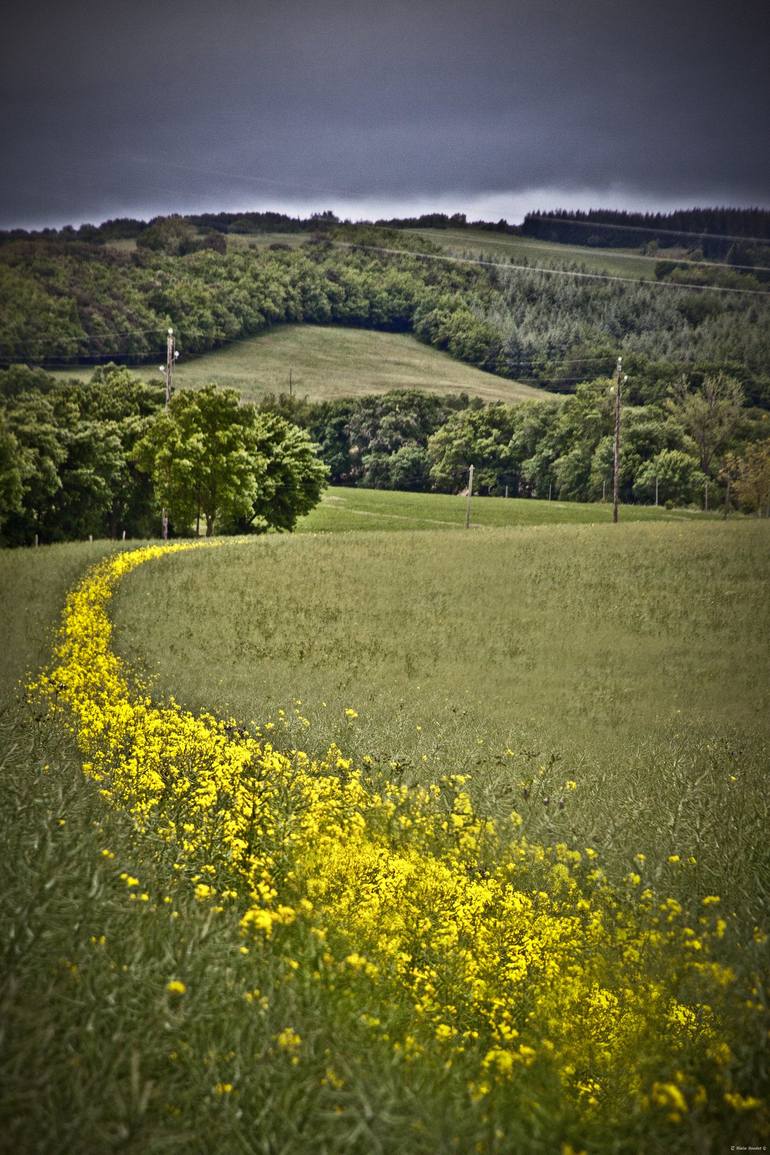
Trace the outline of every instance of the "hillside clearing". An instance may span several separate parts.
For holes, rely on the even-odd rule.
[[[245,400],[258,401],[270,394],[289,393],[315,401],[384,393],[397,389],[417,389],[436,394],[468,394],[486,401],[540,400],[551,396],[546,391],[490,374],[456,360],[408,335],[345,327],[296,324],[277,327],[255,337],[246,338],[209,353],[194,356],[186,355],[183,349],[173,377],[177,388],[195,388],[211,383],[237,390]],[[87,366],[51,371],[63,379],[87,379],[91,371]],[[151,379],[158,369],[142,365],[133,370],[142,379]]]
[[[635,250],[598,249],[588,246],[568,245],[521,236],[501,234],[486,230],[468,229],[416,229],[408,231],[425,238],[457,256],[473,255],[516,263],[524,259],[528,264],[555,268],[578,264],[592,272],[643,279],[655,279],[655,260],[664,258],[647,259]]]
[[[208,382],[237,389],[245,399],[258,400],[269,393],[289,393],[290,385],[295,396],[318,400],[359,396],[405,388],[419,389],[435,393],[467,393],[487,401],[501,400],[506,402],[547,397],[546,392],[487,373],[457,361],[407,335],[337,326],[287,325],[188,361],[183,354],[174,377],[178,385],[193,388]]]

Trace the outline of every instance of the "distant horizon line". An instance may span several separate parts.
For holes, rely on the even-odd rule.
[[[34,233],[89,227],[100,228],[112,221],[130,220],[149,225],[154,220],[172,217],[186,218],[216,215],[240,216],[274,214],[297,222],[307,222],[331,213],[338,223],[346,225],[375,225],[380,222],[414,220],[427,216],[464,217],[467,225],[494,225],[503,221],[509,226],[518,228],[529,215],[561,217],[565,213],[580,215],[602,212],[623,213],[642,216],[658,215],[665,217],[679,213],[708,212],[748,212],[769,213],[770,207],[760,204],[716,202],[677,202],[677,207],[620,207],[616,204],[594,204],[587,208],[579,207],[528,208],[512,219],[504,215],[473,216],[467,210],[459,209],[451,211],[445,207],[424,208],[422,203],[418,211],[386,211],[377,215],[345,216],[333,208],[315,208],[309,211],[305,206],[214,208],[177,209],[156,211],[145,209],[134,211],[123,209],[104,216],[86,216],[65,221],[61,219],[22,223],[0,223],[0,233],[19,231]]]
[[[722,188],[707,190],[691,188],[679,194],[655,193],[613,182],[602,187],[541,184],[519,189],[466,190],[454,189],[432,193],[419,192],[399,194],[335,193],[329,190],[306,197],[297,194],[241,197],[228,190],[196,194],[166,190],[166,196],[140,196],[134,188],[120,196],[97,194],[78,205],[74,197],[66,208],[61,197],[62,211],[44,207],[36,196],[38,211],[29,211],[29,202],[0,210],[0,231],[36,231],[93,225],[97,228],[109,220],[128,218],[147,222],[159,216],[186,216],[225,212],[230,213],[273,212],[300,219],[310,218],[313,213],[332,212],[342,221],[356,224],[385,219],[405,219],[439,212],[451,216],[462,212],[467,219],[492,223],[504,219],[511,225],[519,225],[529,213],[605,211],[666,214],[702,208],[770,211],[770,196],[750,196]]]

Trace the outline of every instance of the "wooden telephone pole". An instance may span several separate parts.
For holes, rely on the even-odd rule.
[[[471,463],[469,470],[469,478],[467,496],[466,516],[465,525],[466,528],[470,528],[471,520],[471,503],[473,487],[474,467]]]
[[[160,366],[159,371],[164,374],[165,382],[165,408],[167,412],[173,389],[173,366],[179,354],[175,347],[175,341],[173,329],[169,328],[167,332],[167,354],[165,366]],[[168,538],[168,512],[164,505],[161,513],[162,527],[162,538],[165,542]]]
[[[621,429],[622,385],[628,380],[627,376],[622,374],[622,358],[618,357],[616,372],[615,405],[613,478],[613,523],[617,523],[619,515],[619,488]]]

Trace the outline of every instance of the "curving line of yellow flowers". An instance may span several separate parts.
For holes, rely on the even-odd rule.
[[[242,931],[249,941],[277,950],[289,927],[304,923],[315,949],[313,976],[379,1013],[361,1016],[404,1063],[430,1056],[468,1071],[468,1095],[476,1103],[501,1087],[549,1085],[585,1120],[663,1113],[672,1123],[735,1103],[761,1112],[761,1105],[734,1087],[731,1039],[748,1010],[731,971],[714,960],[712,948],[727,927],[716,911],[700,919],[697,931],[684,925],[682,907],[672,898],[660,899],[630,876],[626,888],[610,886],[591,851],[534,845],[520,835],[518,814],[498,823],[476,813],[461,776],[426,789],[371,782],[335,747],[320,761],[296,750],[287,756],[228,721],[153,702],[111,650],[110,597],[121,578],[143,563],[190,545],[149,546],[113,556],[96,566],[68,598],[54,662],[34,686],[63,711],[77,737],[87,774],[99,783],[103,797],[174,846],[179,860],[197,871],[202,899],[236,898],[243,904]]]

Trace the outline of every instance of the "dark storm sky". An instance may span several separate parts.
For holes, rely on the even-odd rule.
[[[12,0],[4,18],[0,70],[3,176],[0,194],[0,226],[54,224],[179,210],[272,208],[295,213],[331,208],[348,217],[441,209],[515,220],[528,208],[608,206],[658,208],[697,204],[770,204],[768,39],[770,4],[749,0],[717,5],[704,0],[363,0],[208,0],[57,0]]]

